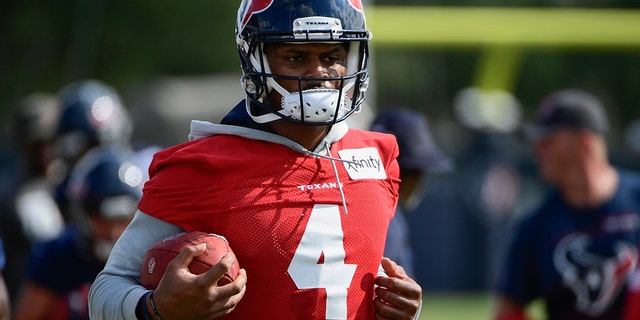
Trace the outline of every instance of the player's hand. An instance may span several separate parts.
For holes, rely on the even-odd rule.
[[[381,262],[382,268],[388,276],[378,276],[375,283],[378,287],[375,289],[376,299],[374,300],[375,312],[375,319],[379,320],[386,319],[402,319],[410,320],[414,318],[419,311],[422,297],[422,290],[419,284],[407,276],[405,270],[394,262],[387,258],[383,258]]]
[[[246,288],[247,277],[245,269],[240,269],[237,277],[233,282],[223,286],[218,286],[217,283],[237,259],[233,253],[229,253],[217,264],[203,274],[195,275],[188,270],[188,266],[193,258],[203,253],[207,247],[204,243],[199,245],[185,247],[178,256],[168,264],[166,271],[153,295],[158,312],[164,320],[179,319],[211,319],[221,317],[232,312],[244,295]],[[147,309],[152,313],[151,308]]]

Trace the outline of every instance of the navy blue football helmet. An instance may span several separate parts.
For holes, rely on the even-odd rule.
[[[72,212],[76,222],[81,222],[91,215],[97,215],[106,220],[126,219],[132,217],[136,210],[137,203],[141,197],[143,184],[146,180],[144,172],[145,169],[140,167],[133,151],[129,148],[113,147],[97,147],[92,149],[79,160],[70,175],[70,179],[67,188],[67,195],[70,200]]]
[[[247,95],[247,110],[256,122],[263,123],[282,118],[299,123],[318,125],[332,124],[343,120],[359,109],[364,100],[368,84],[368,42],[371,37],[370,31],[366,28],[364,11],[360,0],[328,0],[320,1],[298,0],[243,0],[238,11],[236,31],[236,40],[243,72],[242,83]],[[344,77],[325,78],[321,79],[315,78],[294,77],[272,73],[263,52],[264,44],[271,42],[298,43],[346,43],[348,48],[347,73]],[[341,85],[336,89],[303,89],[301,85],[302,81],[339,81]],[[298,80],[299,86],[298,92],[289,92],[277,83],[278,79]],[[264,100],[273,89],[282,95],[281,106],[272,106]]]
[[[62,158],[71,163],[75,162],[82,154],[92,147],[100,145],[128,145],[133,126],[130,116],[116,90],[102,81],[91,79],[74,82],[68,85],[60,91],[59,96],[61,107],[61,112],[56,133],[56,141]]]
[[[98,262],[106,262],[117,239],[113,233],[117,230],[123,230],[133,217],[142,194],[142,187],[146,179],[133,150],[129,148],[101,146],[90,149],[83,157],[79,159],[70,175],[69,183],[66,190],[69,201],[69,210],[71,221],[76,227],[81,236],[77,239],[78,245],[89,248]]]

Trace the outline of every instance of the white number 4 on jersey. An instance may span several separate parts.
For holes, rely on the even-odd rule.
[[[347,290],[353,278],[357,265],[344,263],[345,253],[343,242],[343,234],[339,208],[335,205],[329,205],[315,204],[304,233],[289,266],[288,271],[297,287],[302,289],[325,288],[327,296],[326,306],[326,319],[347,319]],[[317,263],[324,252],[324,264]]]

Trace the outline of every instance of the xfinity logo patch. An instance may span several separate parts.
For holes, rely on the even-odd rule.
[[[386,171],[385,171],[379,154],[377,149],[373,147],[368,147],[368,148],[340,150],[338,153],[341,159],[349,161],[343,163],[351,179],[355,180],[364,179],[386,179]]]

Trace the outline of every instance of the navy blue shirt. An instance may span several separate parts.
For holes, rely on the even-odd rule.
[[[35,244],[30,254],[27,270],[27,276],[29,280],[54,292],[62,298],[55,312],[59,314],[66,313],[68,319],[88,319],[88,308],[87,296],[89,288],[98,274],[105,265],[95,257],[91,248],[75,227],[67,227],[59,237],[49,241]]]
[[[619,171],[620,181],[617,191],[612,199],[598,208],[587,210],[577,210],[568,206],[557,191],[553,191],[539,209],[520,222],[508,248],[506,259],[499,275],[497,289],[500,294],[507,296],[524,306],[537,298],[544,299],[549,320],[608,319],[621,319],[627,282],[638,260],[638,248],[640,244],[640,174],[628,171]]]

